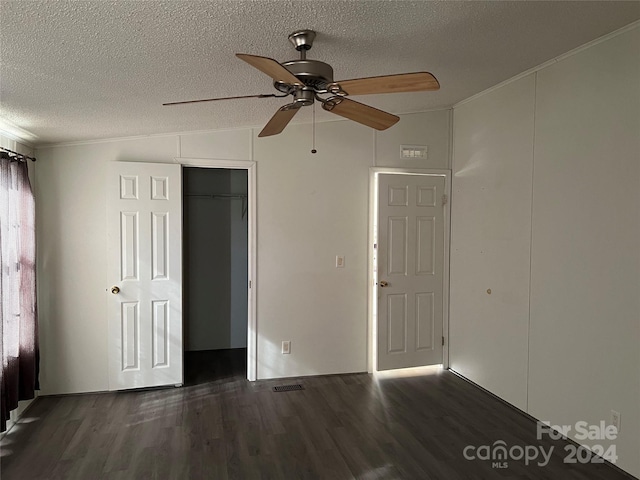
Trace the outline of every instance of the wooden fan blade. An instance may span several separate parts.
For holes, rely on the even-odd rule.
[[[297,84],[302,85],[302,82],[284,67],[275,60],[267,57],[256,56],[247,54],[236,54],[237,57],[248,63],[255,68],[270,76],[273,80],[289,84]]]
[[[289,106],[285,106],[280,108],[269,121],[259,134],[258,137],[263,137],[275,135],[281,133],[294,116],[298,112],[299,108],[290,108]]]
[[[162,106],[175,105],[186,104],[207,102],[223,100],[239,99],[250,98],[260,98],[283,97],[288,95],[265,94],[260,94],[256,95],[236,96],[228,97],[212,98],[208,99],[194,100],[174,102],[163,103]]]
[[[345,93],[349,95],[358,95],[409,92],[438,90],[440,86],[437,80],[431,73],[425,72],[415,72],[402,74],[372,77],[340,81],[336,82]]]
[[[338,99],[330,99],[323,104],[323,109],[378,130],[384,130],[390,127],[399,121],[399,117],[364,104],[342,97],[338,97]]]

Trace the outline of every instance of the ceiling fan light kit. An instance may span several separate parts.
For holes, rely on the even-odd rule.
[[[306,59],[307,53],[312,47],[317,32],[310,30],[299,30],[289,35],[289,40],[300,55],[299,59],[280,63],[271,58],[245,54],[235,54],[239,58],[272,78],[274,87],[281,95],[272,94],[250,95],[166,103],[162,105],[174,105],[243,98],[261,98],[293,96],[292,101],[279,109],[257,136],[261,137],[272,136],[282,132],[300,108],[311,105],[316,101],[320,102],[324,110],[378,130],[385,130],[399,121],[399,117],[345,97],[351,95],[359,95],[427,91],[438,90],[440,86],[436,78],[430,72],[419,72],[361,78],[341,81],[333,81],[333,68],[328,64],[318,60]]]

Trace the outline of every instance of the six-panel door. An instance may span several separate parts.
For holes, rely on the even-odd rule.
[[[443,202],[445,179],[440,176],[380,174],[378,180],[378,248],[377,256],[378,300],[377,358],[379,370],[413,367],[442,363],[443,290],[444,248],[444,213]]]
[[[113,390],[183,384],[182,305],[182,190],[180,165],[127,162],[115,162],[110,165],[107,190],[108,240],[108,311],[109,389]]]

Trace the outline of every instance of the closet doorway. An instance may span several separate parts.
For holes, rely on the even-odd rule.
[[[184,324],[184,377],[186,386],[233,378],[248,378],[247,366],[249,286],[249,173],[248,169],[202,168],[184,166],[183,171],[183,234],[184,296],[183,300]]]

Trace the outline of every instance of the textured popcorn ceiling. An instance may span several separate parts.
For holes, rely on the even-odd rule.
[[[285,99],[251,99],[162,108],[162,102],[274,92],[269,78],[233,56],[237,52],[268,56],[283,62],[298,57],[286,38],[290,32],[306,27],[319,32],[309,57],[332,64],[336,80],[423,70],[431,71],[443,85],[439,92],[356,97],[356,99],[397,114],[447,107],[508,78],[640,18],[640,2],[556,1],[476,2],[428,1],[300,1],[296,0],[230,1],[4,1],[0,2],[0,117],[37,136],[36,144],[115,137],[264,125]],[[295,121],[310,122],[311,107],[300,112]],[[318,121],[334,116],[317,108]]]

